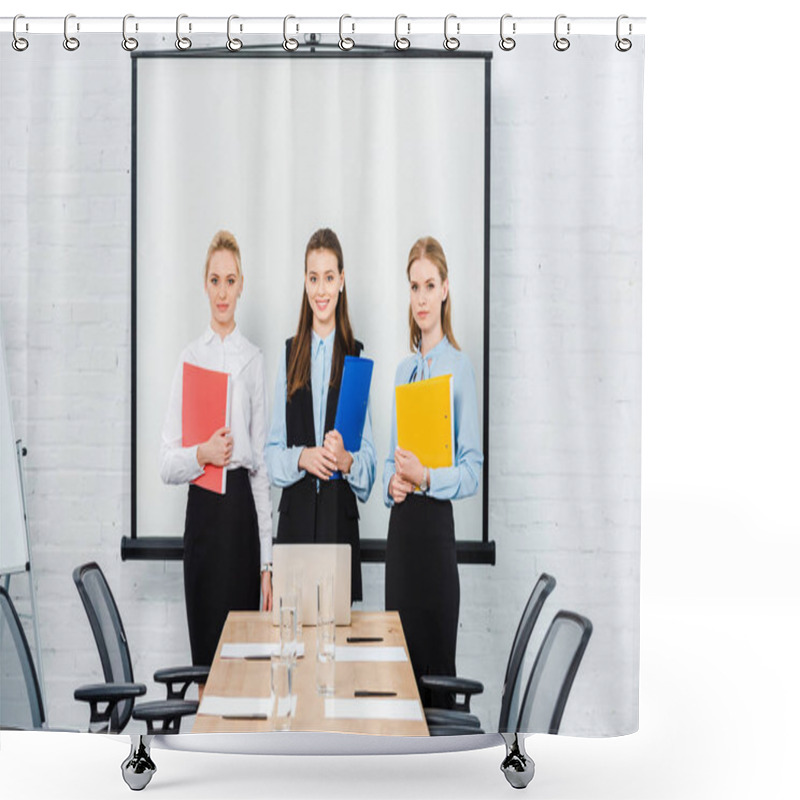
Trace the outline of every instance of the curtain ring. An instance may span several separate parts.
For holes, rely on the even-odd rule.
[[[617,18],[616,25],[616,37],[615,48],[621,52],[626,52],[630,50],[632,46],[632,41],[628,38],[621,38],[620,32],[621,26],[621,21],[624,19],[628,19],[628,15],[621,15]],[[629,36],[632,32],[632,25],[628,22],[628,30]]]
[[[402,14],[395,17],[395,39],[394,46],[397,50],[401,51],[409,49],[411,43],[408,38],[399,36],[399,22],[402,18],[408,20],[406,15]],[[406,22],[408,32],[410,35],[410,24]]]
[[[25,15],[18,14],[13,18],[12,31],[13,38],[12,41],[12,46],[15,51],[22,52],[28,48],[29,44],[28,40],[22,37],[20,37],[17,31],[17,24],[19,19],[25,19]]]
[[[190,38],[182,36],[180,30],[180,24],[182,19],[188,18],[188,14],[179,14],[176,19],[176,38],[175,45],[178,50],[183,51],[187,50],[192,47],[192,42]],[[191,31],[191,24],[188,29]]]
[[[134,15],[130,14],[126,14],[123,18],[122,27],[122,40],[121,45],[124,50],[131,52],[137,49],[139,44],[137,39],[133,37],[129,37],[127,34],[127,21],[134,18]]]
[[[226,47],[231,52],[236,52],[241,49],[243,45],[242,40],[231,36],[231,22],[236,19],[240,18],[236,15],[232,15],[228,17],[227,26],[227,40]]]
[[[68,24],[70,19],[76,19],[76,14],[67,14],[64,19],[64,36],[63,47],[70,52],[77,50],[80,45],[80,41],[75,37],[70,36],[68,30]],[[76,30],[80,29],[76,22]]]
[[[506,20],[512,18],[512,14],[503,14],[500,20],[500,40],[499,45],[502,50],[507,51],[513,50],[516,44],[515,39],[504,34],[504,25]],[[516,24],[512,22],[512,33],[516,33]]]
[[[444,48],[450,51],[456,51],[460,46],[460,40],[456,37],[449,36],[448,29],[449,21],[452,19],[457,19],[456,14],[449,14],[445,17],[444,24]],[[460,33],[460,23],[456,22],[456,33]]]
[[[299,42],[294,38],[290,38],[288,35],[288,21],[296,19],[293,15],[288,15],[284,18],[283,33],[284,40],[282,44],[284,50],[291,52],[295,51],[299,47]]]
[[[343,24],[346,19],[353,19],[349,14],[343,14],[339,20],[339,41],[338,45],[341,50],[345,51],[349,51],[356,45],[352,38],[343,36]],[[352,29],[353,33],[355,29],[354,23],[351,23]]]
[[[560,52],[566,51],[570,46],[570,41],[565,37],[559,36],[559,20],[568,18],[564,14],[560,14],[555,17],[554,26],[554,34],[555,40],[553,44],[554,48]],[[568,36],[570,32],[570,23],[567,21],[566,32]]]

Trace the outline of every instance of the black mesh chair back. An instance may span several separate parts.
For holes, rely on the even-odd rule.
[[[12,601],[5,588],[0,587],[0,728],[10,728],[27,730],[43,728],[45,716],[40,688],[29,646],[19,617]]]
[[[510,653],[504,681],[498,730],[500,732],[517,731],[519,701],[522,690],[522,679],[521,668],[533,630],[545,601],[555,588],[557,581],[551,576],[543,572],[539,577],[531,593],[519,622]]]
[[[575,677],[592,632],[592,624],[587,618],[571,612],[559,611],[551,622],[533,666],[522,702],[517,731],[528,733],[558,733],[565,706]]]
[[[109,586],[100,567],[96,563],[92,562],[76,568],[73,572],[73,578],[86,611],[97,646],[106,683],[133,683],[133,675],[131,658],[121,618]],[[118,702],[112,713],[110,723],[110,732],[117,732],[123,729],[129,720],[133,709],[133,698]]]

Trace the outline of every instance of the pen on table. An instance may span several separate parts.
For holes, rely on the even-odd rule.
[[[272,656],[270,655],[247,655],[249,656],[244,656],[244,660],[271,660]]]
[[[361,690],[357,690],[353,693],[355,697],[394,697],[398,694],[393,691]]]
[[[360,643],[379,642],[383,642],[383,637],[355,636],[351,636],[346,639],[347,643]]]

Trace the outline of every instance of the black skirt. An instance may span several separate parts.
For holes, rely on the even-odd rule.
[[[210,666],[228,613],[232,610],[258,610],[260,598],[260,548],[258,520],[247,469],[228,470],[226,494],[220,495],[194,485],[189,486],[184,533],[184,588],[193,665]]]
[[[386,553],[385,608],[399,612],[415,677],[429,674],[455,675],[455,660],[460,598],[460,587],[457,563],[452,503],[410,493],[403,502],[393,506],[390,517]],[[422,691],[423,705],[431,699]]]

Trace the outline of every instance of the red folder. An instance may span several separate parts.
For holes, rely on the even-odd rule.
[[[207,441],[217,429],[230,426],[230,395],[231,383],[229,374],[206,369],[184,362],[183,368],[182,415],[182,443],[185,448]],[[220,494],[225,494],[227,468],[207,464],[204,469],[204,474],[195,479],[192,483]]]

